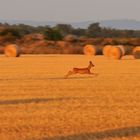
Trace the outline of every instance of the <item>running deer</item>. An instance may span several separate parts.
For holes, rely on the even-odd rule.
[[[66,76],[67,79],[70,75],[77,74],[95,74],[91,72],[90,69],[95,66],[92,62],[93,61],[89,61],[89,63],[88,67],[84,68],[73,68],[73,70],[69,71]]]

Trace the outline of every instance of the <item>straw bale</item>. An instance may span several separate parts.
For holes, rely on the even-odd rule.
[[[102,51],[104,56],[109,57],[110,51],[113,46],[111,45],[108,45],[104,46]]]
[[[97,51],[95,46],[93,45],[88,44],[87,46],[86,44],[83,48],[83,53],[86,55],[96,55],[96,51]]]
[[[9,44],[11,45],[7,45],[4,50],[5,56],[10,57],[19,57],[20,55],[20,48],[15,44]]]
[[[134,48],[133,51],[133,55],[135,59],[140,59],[140,46],[138,46]]]
[[[112,47],[110,50],[109,57],[112,59],[121,59],[122,55],[123,57],[123,52],[120,47],[116,46]]]

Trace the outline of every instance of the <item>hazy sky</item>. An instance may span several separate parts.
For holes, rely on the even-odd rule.
[[[0,19],[8,19],[27,20],[48,21],[61,21],[65,22],[82,21],[94,20],[95,21],[107,19],[133,19],[140,20],[140,0],[0,0]]]

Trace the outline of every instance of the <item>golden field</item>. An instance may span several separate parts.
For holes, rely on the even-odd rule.
[[[69,55],[23,55],[18,58],[9,58],[2,55],[0,57],[0,140],[139,140],[140,138],[140,60],[136,60],[131,56],[126,56],[121,59],[123,60],[110,60],[102,56]],[[92,60],[95,66],[91,71],[95,73],[95,75],[72,75],[67,79],[63,78],[65,74],[74,67],[87,67],[89,60]]]

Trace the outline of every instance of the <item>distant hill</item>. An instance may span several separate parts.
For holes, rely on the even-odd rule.
[[[38,26],[42,25],[43,27],[45,25],[54,26],[58,23],[57,22],[51,21],[41,21],[27,20],[6,20],[0,19],[0,23],[4,23],[13,24],[24,24],[34,26]]]
[[[100,21],[89,21],[81,22],[73,23],[71,24],[75,27],[87,28],[90,24],[95,22],[99,22],[102,27],[105,27],[119,29],[125,29],[136,30],[140,30],[140,21],[132,20],[104,20]]]
[[[136,30],[140,30],[140,21],[132,20],[105,20],[100,22],[101,24],[101,26],[110,27],[110,28],[123,29],[129,29]]]
[[[102,27],[106,27],[120,29],[125,29],[140,30],[140,21],[132,20],[127,20],[123,19],[121,20],[109,20],[95,21],[91,21],[75,22],[65,22],[49,21],[41,21],[25,20],[0,20],[1,23],[5,23],[6,22],[10,24],[19,24],[21,23],[34,26],[44,25],[55,26],[57,24],[62,23],[67,24],[71,24],[73,27],[78,28],[86,28],[91,24],[97,22],[99,22]]]

